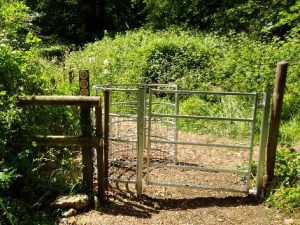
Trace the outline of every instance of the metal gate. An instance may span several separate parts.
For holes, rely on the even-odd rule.
[[[146,156],[143,150],[147,148],[148,118],[149,109],[148,107],[149,103],[148,98],[151,88],[155,88],[165,90],[177,90],[177,85],[171,84],[112,84],[108,85],[95,85],[93,88],[97,91],[97,95],[100,94],[99,91],[104,91],[109,93],[109,138],[108,161],[109,165],[108,172],[108,180],[120,183],[135,183],[138,195],[142,194],[143,172],[144,167],[146,164]],[[169,107],[173,110],[174,114],[176,110],[176,105],[170,102],[157,102],[151,104]],[[177,127],[175,123],[172,123],[168,129],[173,133],[173,137],[170,137],[172,141],[176,141]]]
[[[183,91],[177,89],[177,85],[107,85],[93,86],[97,90],[104,90],[110,92],[109,121],[110,125],[109,140],[109,180],[118,182],[135,183],[138,195],[142,194],[142,184],[205,189],[220,191],[240,192],[249,194],[250,192],[259,193],[262,186],[262,180],[264,168],[264,159],[267,131],[267,124],[269,112],[269,95],[265,93],[263,99],[256,93],[218,92]],[[256,166],[252,162],[255,125],[258,118],[261,122],[259,158]],[[254,168],[257,174],[255,188],[251,191],[250,179]],[[230,104],[227,108],[223,106],[225,103]],[[214,137],[216,133],[220,134],[218,138]],[[210,106],[210,110],[204,111]],[[237,140],[236,136],[242,137]],[[260,108],[264,109],[258,112]]]

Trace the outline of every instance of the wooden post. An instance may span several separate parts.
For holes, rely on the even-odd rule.
[[[83,184],[88,194],[90,203],[92,207],[94,206],[93,187],[93,155],[91,147],[86,147],[82,146],[82,153],[83,175]],[[80,109],[80,120],[82,137],[91,137],[92,135],[92,125],[90,111],[90,107],[88,106],[81,106]],[[80,95],[87,96],[91,95],[90,94],[89,87],[89,75],[88,71],[82,69],[79,73],[79,77]]]
[[[109,118],[110,98],[110,94],[108,90],[104,90],[104,138],[103,136],[104,140],[104,163],[105,167],[104,171],[105,175],[105,188],[108,189],[108,170],[109,162],[108,158],[109,146]]]
[[[82,151],[82,155],[83,173],[83,184],[90,197],[91,203],[93,202],[93,196],[92,198],[93,188],[93,158],[92,160],[93,155],[92,152],[91,147],[81,146]],[[91,137],[92,135],[91,117],[90,114],[90,107],[86,106],[82,106],[80,110],[80,117],[81,129],[82,137]]]
[[[272,106],[269,133],[267,148],[266,169],[267,181],[270,182],[274,177],[274,173],[276,154],[277,146],[278,142],[279,128],[282,109],[283,98],[287,72],[288,64],[287,62],[280,62],[277,64],[276,73],[276,77],[274,89],[273,94]]]
[[[96,134],[99,139],[100,137],[100,141],[98,146],[97,147],[97,166],[98,174],[97,178],[98,182],[98,198],[100,203],[103,204],[105,201],[105,195],[104,168],[104,160],[103,141],[102,122],[102,113],[101,102],[99,102],[99,105],[95,107],[96,125]]]

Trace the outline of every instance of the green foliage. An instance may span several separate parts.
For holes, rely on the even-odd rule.
[[[47,209],[37,211],[37,210],[29,208],[32,206],[28,204],[28,203],[17,200],[16,200],[9,198],[0,198],[0,224],[2,225],[7,224],[11,225],[15,224],[20,225],[53,225],[58,224],[59,217],[60,211],[55,211]],[[5,207],[5,210],[2,209]],[[1,207],[1,203],[2,201],[2,205]]]
[[[106,27],[105,29],[109,30],[111,32],[118,32],[139,27],[145,22],[145,4],[143,0],[125,0],[121,1],[115,0],[111,0],[106,2],[105,12],[106,16]]]
[[[8,211],[6,207],[3,202],[2,198],[0,196],[0,216],[1,214],[0,221],[0,222],[2,225],[1,221],[4,222],[5,222],[5,220],[1,218],[5,218],[6,217],[8,221],[8,222],[10,225],[14,225],[14,223],[12,219],[12,216]],[[3,212],[3,213],[1,212],[2,210]]]
[[[16,169],[13,169],[5,168],[1,170],[3,171],[1,172],[0,173],[0,190],[5,190],[9,188],[14,179],[16,179],[19,175],[16,174]]]
[[[24,41],[28,31],[32,29],[30,24],[31,18],[29,12],[29,8],[21,1],[16,1],[0,0],[0,6],[1,10],[0,13],[0,44],[3,48],[4,45],[10,45],[14,47],[24,47],[25,44]]]
[[[199,90],[258,92],[271,91],[273,87],[276,63],[280,61],[285,60],[289,62],[289,67],[287,81],[287,87],[284,104],[283,119],[283,128],[286,121],[294,130],[299,129],[299,124],[294,119],[299,113],[299,85],[297,85],[298,73],[300,69],[299,59],[300,43],[296,40],[291,40],[287,42],[277,41],[270,43],[255,41],[244,35],[234,35],[228,37],[172,27],[162,31],[154,31],[142,29],[121,34],[113,38],[107,37],[100,41],[86,45],[81,51],[73,52],[66,56],[64,78],[65,82],[58,82],[58,89],[62,90],[66,89],[67,93],[77,94],[77,81],[71,85],[66,82],[70,69],[76,77],[80,69],[89,69],[91,76],[91,84],[124,83],[177,83],[180,89]],[[296,132],[291,132],[286,129],[281,130],[288,133],[281,135],[282,140],[292,140],[295,144],[298,140]],[[237,106],[240,102],[233,102]],[[204,109],[210,109],[207,105]]]
[[[269,205],[274,207],[279,208],[287,212],[292,212],[300,207],[300,151],[292,149],[286,149],[278,152],[276,160],[275,169],[275,178],[272,182],[271,191],[270,195],[267,201]]]
[[[79,121],[72,114],[78,114],[78,110],[71,108],[59,108],[36,107],[21,109],[16,106],[15,95],[34,94],[51,94],[55,93],[56,86],[47,63],[43,66],[41,59],[37,50],[41,45],[41,40],[29,29],[31,16],[27,7],[20,1],[0,0],[0,33],[1,37],[0,44],[0,72],[1,76],[0,85],[0,196],[2,200],[0,208],[0,223],[21,224],[33,224],[32,220],[36,220],[36,224],[50,224],[50,220],[44,216],[36,215],[28,209],[28,205],[21,205],[16,198],[23,197],[30,204],[47,190],[51,189],[68,192],[74,192],[80,189],[80,179],[77,175],[81,165],[75,166],[73,159],[75,153],[69,153],[74,149],[56,149],[38,148],[34,142],[26,139],[27,134],[47,134],[51,132],[57,134],[63,130],[71,134],[78,134],[78,123],[72,121]],[[15,141],[27,141],[28,145],[23,148],[12,146]],[[41,222],[38,217],[46,220]]]
[[[234,33],[246,32],[251,35],[256,37],[260,37],[268,35],[276,35],[281,37],[285,35],[288,30],[286,26],[288,24],[290,25],[290,29],[295,26],[296,26],[298,17],[298,3],[293,1],[260,0],[226,1],[219,1],[189,0],[179,1],[157,0],[145,0],[148,24],[155,28],[166,28],[172,25],[179,25],[189,27],[195,27],[202,30],[211,30],[221,32],[225,34]],[[281,19],[278,20],[278,13]],[[289,8],[288,12],[285,11]],[[294,21],[293,25],[290,24]]]
[[[80,44],[97,39],[101,38],[103,34],[105,17],[104,13],[105,1],[102,0],[94,1],[66,0],[68,1],[52,0],[42,0],[38,1],[32,0],[25,0],[32,10],[36,12],[33,22],[38,28],[36,31],[51,43],[63,42],[66,43]]]
[[[177,28],[172,28],[164,31],[154,32],[147,30],[143,30],[129,32],[125,35],[118,35],[113,39],[107,37],[101,41],[86,45],[82,51],[71,53],[66,59],[66,68],[73,68],[76,75],[80,69],[85,68],[90,70],[91,74],[98,74],[91,83],[129,83],[144,82],[165,83],[174,82],[182,86],[180,88],[203,88],[204,85],[227,90],[260,91],[270,90],[273,84],[275,63],[283,59],[289,61],[291,65],[290,70],[292,74],[288,79],[294,79],[299,66],[296,62],[299,45],[295,42],[285,44],[277,43],[267,44],[252,40],[243,36],[236,36],[231,38],[182,30]],[[291,89],[297,89],[296,85]]]
[[[201,95],[199,96],[193,95],[188,98],[180,102],[180,113],[184,115],[194,115],[199,116],[218,117],[245,118],[251,118],[253,98],[237,96],[223,96]],[[214,135],[232,139],[240,139],[240,143],[246,143],[251,132],[251,126],[249,126],[249,123],[226,121],[194,120],[183,120],[178,122],[180,128],[189,131],[193,131],[194,133],[205,134],[212,134]]]
[[[263,31],[270,34],[276,34],[280,32],[285,35],[291,37],[299,36],[300,32],[300,18],[299,14],[300,10],[300,0],[295,0],[297,1],[292,1],[284,7],[280,8],[278,11],[279,16],[278,17],[279,19],[269,24],[269,26],[264,28]]]
[[[209,1],[201,0],[183,0],[179,1],[161,0],[139,0],[107,1],[103,0],[93,1],[88,1],[70,0],[66,1],[50,0],[26,0],[26,2],[36,13],[34,17],[34,23],[42,35],[55,42],[58,40],[68,43],[80,44],[102,38],[105,32],[114,33],[131,29],[138,28],[144,25],[152,27],[156,29],[164,29],[174,25],[186,27],[192,27],[201,30],[218,32],[224,34],[242,33],[244,32],[256,38],[270,38],[277,37],[284,38],[288,36],[296,37],[299,33],[299,1],[291,0],[237,0],[223,1],[213,0]]]

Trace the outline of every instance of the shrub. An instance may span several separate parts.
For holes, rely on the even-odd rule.
[[[271,206],[275,206],[273,207],[279,208],[287,212],[292,212],[296,209],[300,207],[300,163],[299,165],[300,157],[300,151],[293,149],[285,149],[278,152],[276,160],[275,169],[275,178],[272,182],[271,187],[271,192],[267,202]]]
[[[132,31],[117,35],[113,38],[107,36],[101,41],[88,44],[81,50],[77,52],[71,52],[66,58],[64,70],[64,78],[56,78],[66,81],[70,70],[76,77],[80,69],[89,69],[91,76],[91,84],[124,83],[177,83],[180,89],[219,90],[249,92],[259,92],[272,91],[275,75],[276,62],[284,60],[289,62],[286,95],[284,102],[283,121],[290,121],[299,114],[298,100],[300,91],[296,81],[300,70],[299,57],[300,45],[298,41],[292,39],[286,42],[276,40],[270,43],[255,41],[244,35],[237,35],[229,37],[203,33],[192,30],[185,30],[171,26],[168,30],[156,31],[143,29]],[[57,82],[61,91],[67,89],[68,93],[77,94],[77,81],[70,85],[65,82]],[[295,132],[290,139],[296,141]],[[295,124],[292,126],[296,129],[299,125]]]

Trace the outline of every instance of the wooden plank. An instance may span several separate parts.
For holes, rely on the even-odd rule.
[[[38,96],[32,95],[34,96],[19,96],[17,97],[18,103],[18,105],[22,106],[29,105],[63,105],[84,106],[95,106],[99,104],[100,98],[99,96]]]
[[[273,179],[274,175],[274,173],[276,154],[278,141],[280,121],[281,117],[282,108],[284,92],[286,80],[288,64],[287,62],[279,62],[277,65],[276,74],[275,87],[274,85],[273,98],[271,116],[269,132],[267,148],[266,168],[267,176],[267,181],[269,182]]]

